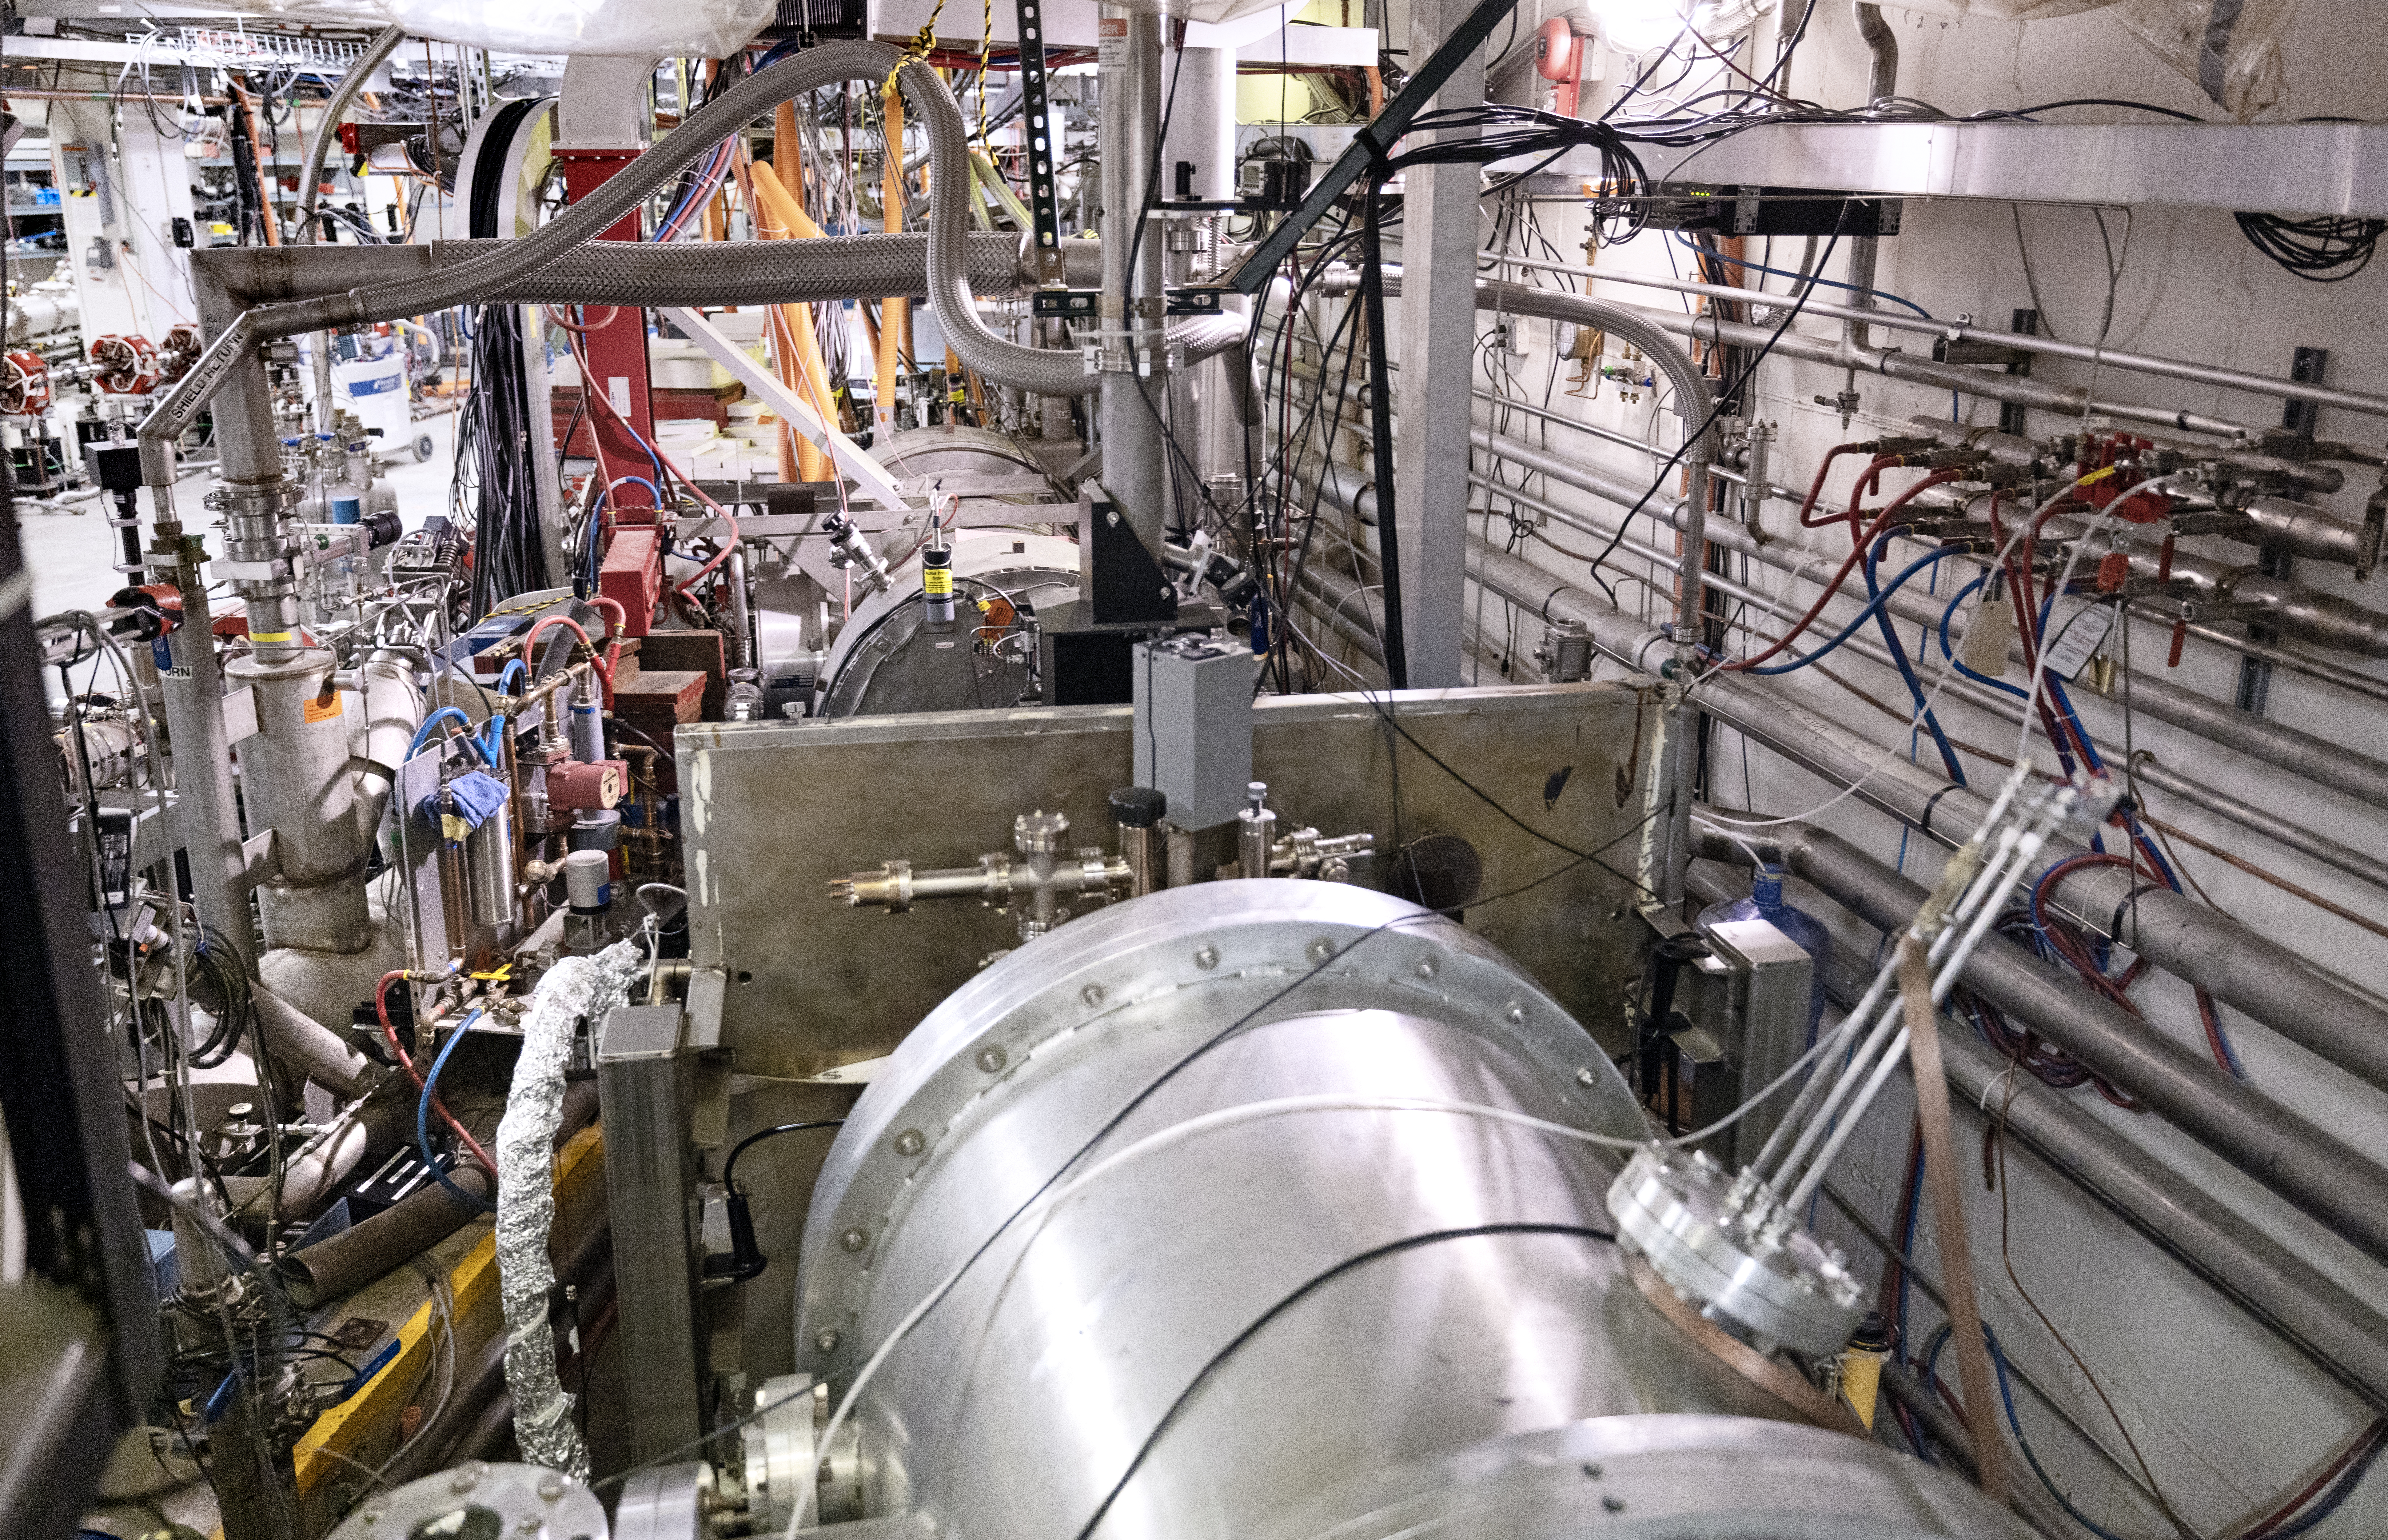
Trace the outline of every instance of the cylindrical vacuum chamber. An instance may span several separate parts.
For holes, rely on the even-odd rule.
[[[1592,1039],[1517,965],[1457,924],[1384,895],[1339,885],[1276,880],[1206,883],[1116,904],[1002,957],[929,1015],[855,1106],[816,1187],[806,1234],[797,1322],[798,1364],[840,1394],[918,1304],[959,1278],[886,1355],[857,1402],[862,1515],[920,1514],[943,1540],[1069,1540],[1069,1536],[1393,1534],[1465,1511],[1459,1534],[1744,1536],[2013,1536],[2026,1532],[1953,1478],[1857,1438],[1788,1421],[1791,1406],[1679,1329],[1636,1284],[1603,1203],[1619,1155],[1454,1102],[1632,1139],[1647,1137],[1632,1094]]]

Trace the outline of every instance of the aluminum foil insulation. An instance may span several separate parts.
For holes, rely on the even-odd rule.
[[[625,940],[592,957],[563,959],[541,979],[522,1019],[523,1042],[497,1135],[498,1189],[495,1239],[506,1339],[504,1375],[514,1402],[515,1436],[523,1459],[585,1482],[591,1474],[588,1452],[570,1419],[572,1398],[561,1388],[549,1308],[556,1279],[548,1247],[554,1209],[553,1190],[553,1138],[561,1123],[566,1068],[578,1020],[596,1021],[626,999],[629,983],[645,966],[641,951]]]

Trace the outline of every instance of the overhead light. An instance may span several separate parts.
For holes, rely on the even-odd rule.
[[[1636,54],[1670,44],[1681,32],[1686,22],[1690,0],[1593,0],[1592,9],[1599,20],[1603,36],[1610,46],[1621,52]]]

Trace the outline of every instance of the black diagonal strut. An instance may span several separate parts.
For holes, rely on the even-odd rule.
[[[1372,163],[1388,158],[1393,146],[1457,68],[1486,42],[1492,29],[1512,11],[1518,0],[1483,0],[1410,78],[1399,94],[1372,122],[1361,129],[1342,156],[1315,182],[1305,200],[1254,248],[1228,280],[1245,295],[1257,294],[1283,260]]]
[[[1030,197],[1039,286],[1067,282],[1059,243],[1058,201],[1054,171],[1060,135],[1052,124],[1049,108],[1040,0],[1016,0],[1019,60],[1024,113],[1028,126]]]

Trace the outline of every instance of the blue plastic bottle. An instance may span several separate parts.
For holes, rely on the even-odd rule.
[[[1825,926],[1813,917],[1783,902],[1781,867],[1767,863],[1754,874],[1752,897],[1711,905],[1698,915],[1695,925],[1706,936],[1719,923],[1764,919],[1816,960],[1812,972],[1806,1042],[1811,1046],[1815,1040],[1826,996],[1824,971],[1830,956],[1831,939]]]

